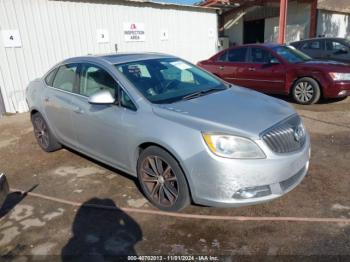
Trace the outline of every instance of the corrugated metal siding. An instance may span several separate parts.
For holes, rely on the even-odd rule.
[[[7,112],[21,112],[27,110],[24,94],[25,88],[30,81],[41,76],[53,65],[63,59],[74,56],[90,54],[110,53],[115,51],[115,44],[118,44],[118,51],[153,51],[173,54],[194,62],[207,58],[217,51],[217,16],[214,10],[196,10],[192,8],[128,2],[122,1],[62,1],[40,0],[0,0],[0,30],[7,30],[18,29],[21,37],[22,47],[18,48],[4,48],[2,41],[0,39],[0,86],[3,96]],[[123,22],[140,22],[145,24],[146,42],[124,42],[123,27]],[[110,42],[102,44],[97,44],[96,35],[96,29],[108,29]],[[169,41],[160,41],[161,29],[167,29],[169,34]],[[215,37],[209,37],[209,30],[213,30]]]

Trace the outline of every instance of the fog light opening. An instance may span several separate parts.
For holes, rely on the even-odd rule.
[[[266,185],[265,186],[249,187],[240,189],[234,193],[233,198],[238,199],[248,199],[262,197],[267,196],[272,194],[270,187],[271,186]]]

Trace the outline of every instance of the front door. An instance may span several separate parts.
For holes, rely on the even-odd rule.
[[[350,63],[350,49],[348,46],[341,42],[336,40],[326,40],[326,51],[327,57],[328,59],[338,61]]]
[[[268,50],[264,48],[256,47],[252,47],[249,52],[248,67],[242,76],[245,79],[247,87],[254,89],[261,92],[275,94],[280,94],[284,92],[285,80],[286,71],[280,61]]]
[[[128,134],[125,127],[123,118],[125,113],[125,109],[117,105],[103,105],[91,104],[87,101],[90,96],[101,90],[108,90],[111,94],[117,98],[118,94],[118,84],[106,70],[99,66],[93,64],[85,63],[81,65],[79,87],[79,96],[74,97],[73,103],[74,109],[72,117],[74,126],[76,132],[80,150],[95,157],[100,160],[125,170],[128,156],[123,149],[127,146]]]

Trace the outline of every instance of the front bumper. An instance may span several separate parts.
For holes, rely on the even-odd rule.
[[[324,94],[325,98],[334,98],[350,96],[350,81],[334,81],[325,91],[324,89]]]
[[[203,205],[219,207],[235,207],[260,203],[268,201],[280,197],[295,188],[303,179],[307,173],[309,167],[310,151],[310,138],[307,136],[305,143],[300,151],[287,154],[274,154],[262,140],[256,141],[266,154],[266,159],[243,160],[233,159],[227,159],[215,156],[210,151],[204,151],[192,157],[186,161],[186,169],[190,171],[191,189],[192,197],[194,202]],[[238,199],[236,192],[242,189],[249,188],[263,187],[267,185],[270,189],[270,194],[259,197],[254,197],[246,199]]]

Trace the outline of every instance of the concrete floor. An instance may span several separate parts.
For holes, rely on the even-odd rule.
[[[104,255],[128,254],[149,255],[181,254],[186,255],[294,255],[298,256],[313,255],[346,255],[350,257],[350,224],[331,222],[241,221],[195,219],[125,211],[84,208],[28,195],[24,197],[17,193],[11,193],[6,203],[7,210],[0,212],[0,255],[4,258],[25,261],[31,257],[21,255],[49,255],[51,260],[67,260],[62,255],[80,255],[90,252],[97,261]],[[34,139],[28,113],[0,118],[0,171],[5,172],[11,188],[26,190],[36,186],[32,192],[74,202],[112,206],[116,208],[131,208],[155,210],[140,193],[135,180],[127,175],[66,149],[49,154],[42,151]],[[312,157],[309,175],[297,188],[282,198],[261,205],[238,208],[225,209],[191,206],[182,212],[188,214],[261,217],[350,218],[350,98],[342,101],[330,101],[311,106],[293,105],[303,117],[312,139]]]

